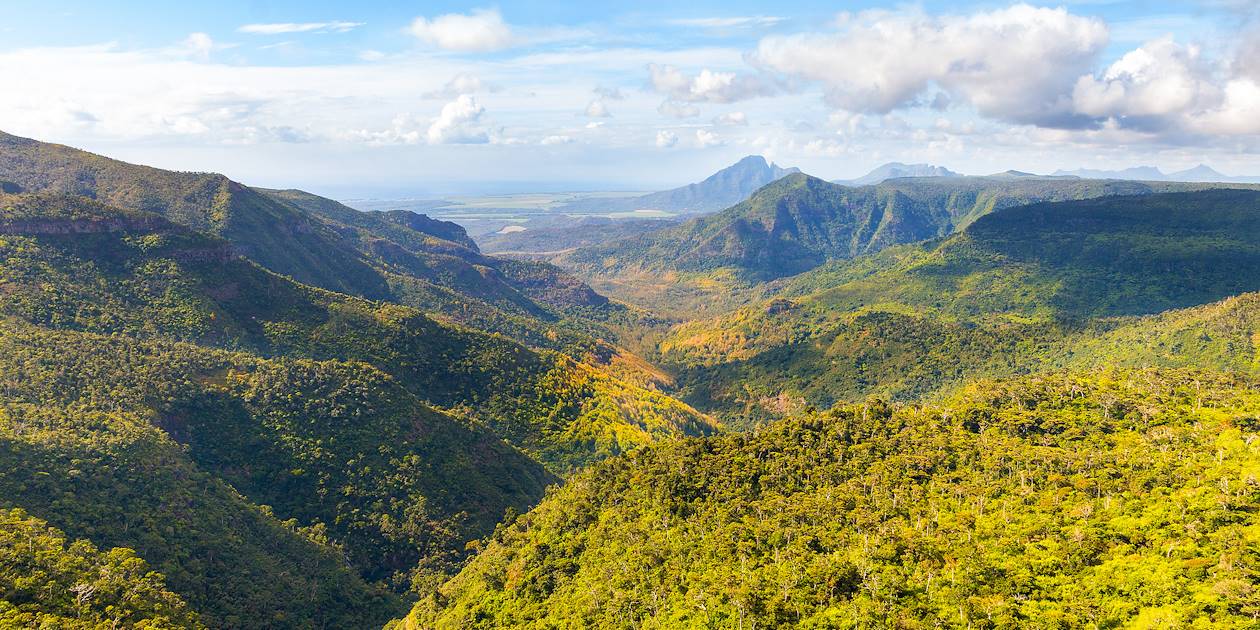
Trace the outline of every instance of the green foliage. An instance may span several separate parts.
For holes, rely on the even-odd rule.
[[[139,337],[176,339],[276,356],[362,361],[382,369],[418,398],[442,408],[465,410],[560,473],[663,436],[712,432],[714,422],[674,400],[549,351],[534,351],[507,338],[439,322],[407,307],[371,302],[300,285],[237,257],[205,254],[224,251],[225,243],[157,219],[155,225],[101,218],[98,231],[65,233],[62,215],[82,207],[108,218],[110,208],[72,198],[19,196],[0,201],[11,216],[39,216],[40,225],[28,225],[14,218],[0,225],[0,311],[41,326]],[[504,266],[523,279],[533,267],[512,264]],[[511,332],[510,321],[500,327]]]
[[[1260,617],[1260,591],[1256,590],[1260,457],[1256,433],[1260,394],[1257,382],[1201,372],[1144,370],[978,383],[943,407],[892,407],[876,402],[799,415],[755,433],[663,443],[598,465],[549,496],[539,508],[500,528],[481,555],[436,595],[421,602],[399,628],[968,627],[1254,627]]]
[[[187,455],[200,468],[231,484],[254,503],[270,506],[279,517],[325,533],[363,577],[405,589],[413,578],[444,574],[459,565],[467,542],[489,533],[507,508],[526,510],[554,478],[527,457],[502,443],[492,432],[427,408],[386,376],[364,364],[257,359],[248,355],[217,352],[182,344],[161,344],[6,326],[0,356],[7,396],[34,404],[125,411],[144,418],[187,448]]]
[[[312,218],[220,175],[168,171],[129,164],[60,145],[39,142],[0,133],[0,176],[19,185],[24,192],[57,194],[86,197],[129,210],[160,214],[173,222],[225,238],[246,255],[270,269],[308,283],[370,297],[382,297],[387,293],[384,281],[358,254],[340,245],[337,233]]]
[[[152,571],[132,550],[123,548],[100,551],[89,542],[82,540],[68,541],[63,533],[18,508],[0,512],[0,624],[5,627],[87,629],[127,627],[149,629],[203,628],[196,614],[177,596],[167,590],[162,575]]]
[[[198,468],[181,447],[142,416],[123,411],[100,411],[80,405],[58,407],[52,400],[36,405],[6,394],[0,405],[0,502],[22,508],[64,531],[69,538],[86,540],[101,548],[128,547],[165,576],[167,587],[199,612],[208,626],[249,628],[370,627],[398,605],[397,599],[366,586],[344,563],[336,549],[314,541],[241,497],[233,488]],[[22,385],[6,380],[6,393]]]
[[[1182,191],[1200,191],[1223,185],[1039,178],[976,177],[892,179],[875,186],[847,187],[794,173],[762,188],[745,201],[717,214],[698,218],[677,226],[559,255],[555,260],[582,273],[601,290],[656,311],[677,315],[702,310],[714,300],[732,304],[730,293],[755,295],[757,283],[805,272],[832,260],[844,260],[897,245],[946,236],[995,211],[1033,203]],[[686,286],[689,291],[635,290],[646,283]]]
[[[871,394],[909,401],[973,377],[1030,373],[1050,367],[1102,365],[1193,365],[1255,370],[1253,335],[1259,315],[1254,295],[1200,311],[1167,313],[1156,318],[1132,317],[1201,304],[1260,288],[1260,192],[1219,190],[1110,198],[1012,208],[988,215],[953,237],[828,264],[792,279],[769,299],[711,320],[693,321],[673,329],[659,344],[664,361],[677,365],[686,399],[701,408],[732,413],[731,424],[750,424],[809,404],[825,406]]]
[[[13,185],[1,192],[18,191],[65,197],[88,197],[131,213],[159,214],[174,223],[226,239],[234,251],[272,271],[310,285],[369,299],[386,299],[415,306],[485,330],[501,331],[532,345],[566,351],[578,358],[610,336],[598,321],[622,316],[624,311],[561,270],[544,263],[518,263],[481,255],[458,226],[405,213],[361,213],[331,200],[299,191],[255,190],[216,174],[174,172],[129,164],[67,147],[0,133],[0,177]]]
[[[23,481],[6,498],[97,544],[131,546],[170,577],[169,584],[215,624],[331,625],[357,627],[390,615],[396,599],[371,590],[360,579],[398,591],[430,589],[464,562],[468,542],[488,534],[507,510],[526,511],[556,478],[529,456],[562,473],[663,437],[713,432],[713,421],[662,394],[618,380],[556,352],[532,350],[507,338],[436,321],[409,307],[367,301],[298,284],[239,257],[228,244],[146,213],[121,211],[82,198],[20,195],[0,200],[0,313],[15,320],[0,326],[0,362],[5,396],[38,409],[80,408],[144,420],[187,450],[179,464],[243,494],[232,502],[222,497],[189,513],[197,519],[268,506],[249,527],[276,529],[269,535],[293,538],[279,558],[253,548],[217,547],[213,536],[230,542],[244,526],[227,522],[187,537],[163,536],[165,524],[104,518],[93,512],[123,492],[107,477],[97,492],[73,505],[83,512],[48,513],[48,499],[68,492],[66,486],[41,486],[41,493],[22,493]],[[131,479],[157,501],[172,489]],[[291,579],[270,574],[285,565],[312,567]],[[31,465],[28,454],[13,456],[14,468]],[[248,586],[255,577],[268,583],[266,590]],[[164,514],[142,503],[128,509]],[[297,529],[317,542],[302,542]],[[176,466],[169,457],[154,465]],[[234,354],[200,346],[236,349]],[[234,557],[242,564],[222,569]]]

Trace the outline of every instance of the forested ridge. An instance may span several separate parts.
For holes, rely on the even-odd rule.
[[[896,179],[850,188],[748,162],[769,184],[723,212],[563,253],[550,263],[485,255],[460,226],[407,211],[363,212],[300,190],[254,189],[218,175],[164,171],[0,133],[0,626],[48,628],[897,628],[1255,627],[1260,625],[1260,247],[1260,194],[1254,187],[1005,176]],[[727,172],[709,182],[727,190],[743,179]]]
[[[1102,371],[1073,375],[1058,374],[1019,381],[977,383],[941,406],[890,406],[878,401],[801,414],[752,433],[661,444],[597,466],[549,496],[539,508],[498,529],[484,550],[462,573],[416,607],[401,628],[950,627],[1254,627],[1260,618],[1256,512],[1260,452],[1255,441],[1260,400],[1256,380],[1191,371]]]

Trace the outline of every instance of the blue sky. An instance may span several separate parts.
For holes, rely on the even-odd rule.
[[[169,168],[219,171],[252,184],[301,187],[343,197],[582,189],[652,189],[694,180],[746,154],[757,153],[827,178],[854,176],[886,161],[933,162],[967,173],[1152,164],[1171,170],[1205,162],[1227,173],[1260,173],[1260,24],[1253,0],[1182,2],[957,3],[720,2],[554,3],[537,2],[455,3],[237,1],[205,3],[6,1],[0,10],[1,129]]]

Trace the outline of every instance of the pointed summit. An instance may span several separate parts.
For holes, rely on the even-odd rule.
[[[616,199],[582,200],[567,205],[562,208],[567,211],[599,209],[603,211],[632,211],[655,210],[674,213],[691,214],[720,211],[746,199],[756,190],[789,174],[800,172],[797,168],[785,168],[768,161],[762,155],[750,155],[696,183],[673,189],[631,198]]]
[[[1198,182],[1227,182],[1233,180],[1234,178],[1229,177],[1204,164],[1200,164],[1192,168],[1168,174],[1168,179],[1175,181]]]

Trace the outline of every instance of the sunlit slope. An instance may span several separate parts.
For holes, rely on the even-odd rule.
[[[842,406],[827,412],[802,414],[752,434],[662,444],[604,464],[575,479],[531,513],[500,529],[473,563],[398,625],[403,628],[523,628],[566,627],[649,628],[755,627],[1071,627],[1133,623],[1175,627],[1249,627],[1259,609],[1250,577],[1260,566],[1252,547],[1260,535],[1254,477],[1260,465],[1256,436],[1260,393],[1254,381],[1197,371],[1096,372],[974,385],[942,407]]]
[[[393,376],[408,392],[434,405],[470,415],[559,472],[665,436],[712,432],[713,421],[669,397],[622,380],[556,352],[536,351],[504,337],[434,320],[411,308],[358,299],[298,284],[239,257],[227,242],[190,231],[154,215],[117,210],[82,198],[20,195],[0,199],[0,248],[5,260],[0,266],[0,311],[44,327],[181,340],[275,356],[365,361]]]

